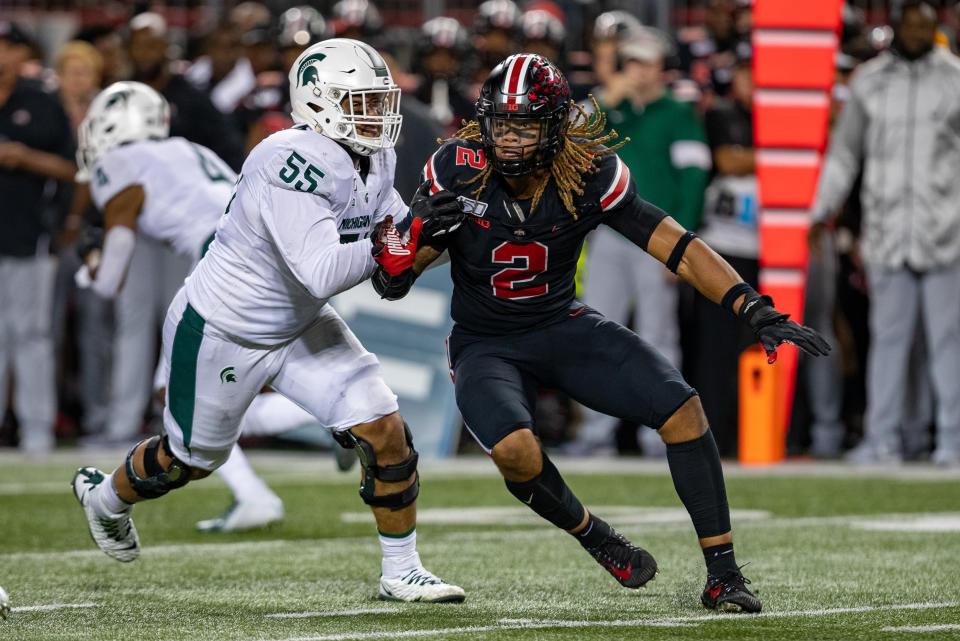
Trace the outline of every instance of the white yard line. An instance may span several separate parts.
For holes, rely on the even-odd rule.
[[[400,612],[399,608],[391,607],[385,607],[381,608],[355,609],[333,611],[303,612],[266,614],[264,618],[299,618],[322,617],[349,616],[367,614],[390,614]]]
[[[73,604],[55,604],[43,605],[25,606],[13,607],[11,612],[47,611],[62,609],[72,609],[98,607],[99,604],[91,603],[77,603]]]
[[[890,632],[924,632],[947,631],[960,630],[960,624],[942,624],[938,625],[914,626],[890,626],[881,628],[881,631]]]
[[[835,526],[855,527],[862,522],[880,522],[892,524],[893,528],[920,531],[915,524],[926,519],[960,519],[960,512],[920,513],[892,513],[841,515],[825,517],[788,517],[756,518],[756,514],[745,511],[748,517],[750,529],[766,529]],[[305,545],[322,546],[339,546],[351,543],[366,544],[372,539],[368,536],[356,536],[298,540],[284,539],[214,543],[190,543],[150,546],[142,551],[143,556],[159,556],[171,554],[224,552],[229,553],[288,547],[300,549]],[[92,545],[86,549],[61,551],[0,553],[0,561],[82,558],[99,558],[104,554]],[[535,519],[528,530],[515,529],[509,533],[512,539],[542,538],[557,533]],[[688,521],[660,522],[653,518],[648,526],[660,533],[670,530],[687,530],[691,527]],[[504,535],[502,531],[472,532],[470,538],[501,541]],[[459,532],[439,532],[431,536],[431,544],[449,539],[461,539],[464,535]],[[642,529],[647,526],[639,519],[629,519],[630,529]],[[658,508],[647,508],[637,506],[638,513]],[[594,506],[598,513],[603,513],[603,506]],[[457,511],[469,512],[470,508],[456,508]],[[734,522],[738,522],[734,511]],[[907,527],[895,528],[899,524]]]
[[[749,620],[755,618],[785,618],[900,610],[922,610],[955,607],[960,606],[960,602],[947,602],[945,603],[915,603],[909,604],[770,612],[748,615],[730,615],[714,614],[693,616],[644,619],[602,621],[553,621],[519,620],[513,623],[505,622],[499,625],[475,626],[452,628],[360,633],[349,633],[303,637],[291,637],[277,641],[358,641],[374,639],[388,639],[424,637],[482,632],[494,632],[521,629],[577,628],[628,627],[668,627],[694,624],[703,621],[720,622]]]

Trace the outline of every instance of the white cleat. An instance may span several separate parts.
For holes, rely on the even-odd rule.
[[[465,601],[465,592],[461,587],[447,583],[427,570],[421,565],[417,555],[417,562],[414,568],[392,577],[380,576],[378,600],[386,601],[425,602],[431,603],[460,602]]]
[[[274,495],[267,499],[254,501],[246,500],[236,501],[228,507],[223,516],[197,522],[196,529],[203,532],[227,532],[242,531],[261,528],[280,521],[284,518],[284,509],[282,501]]]
[[[73,491],[87,518],[89,530],[92,539],[102,551],[112,558],[122,562],[129,562],[138,558],[140,551],[140,545],[137,532],[129,513],[122,515],[117,518],[101,517],[96,514],[90,503],[91,490],[104,481],[106,476],[101,470],[91,467],[84,467],[77,470],[72,481]]]

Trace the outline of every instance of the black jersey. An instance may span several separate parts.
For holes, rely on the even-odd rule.
[[[584,239],[587,233],[638,199],[628,169],[615,153],[604,154],[597,172],[587,175],[583,195],[574,196],[577,218],[566,211],[553,180],[548,184],[535,210],[529,211],[530,203],[517,202],[498,173],[492,172],[481,194],[474,194],[480,184],[479,180],[469,183],[485,167],[486,159],[480,143],[453,139],[440,147],[428,161],[423,176],[434,181],[433,190],[446,189],[457,194],[470,217],[453,237],[448,248],[451,259],[454,290],[451,307],[451,317],[461,327],[481,334],[500,334],[523,331],[554,321],[568,313],[574,301],[576,268]]]

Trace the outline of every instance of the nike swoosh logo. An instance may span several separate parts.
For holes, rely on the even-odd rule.
[[[712,588],[708,590],[709,594],[710,594],[711,598],[716,598],[720,593],[722,589],[722,585],[717,584],[716,588]]]
[[[627,580],[630,578],[632,566],[632,563],[628,564],[627,568],[624,570],[619,570],[611,564],[607,563],[605,565],[614,575],[623,580]]]
[[[526,504],[531,506],[532,502],[534,495],[532,492],[530,496],[527,500],[522,501]]]

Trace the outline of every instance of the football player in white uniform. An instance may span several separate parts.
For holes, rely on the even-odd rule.
[[[169,138],[169,106],[163,96],[142,82],[117,82],[97,96],[80,127],[77,181],[89,182],[93,202],[104,215],[106,241],[89,234],[79,246],[84,263],[77,277],[77,283],[110,300],[134,285],[129,281],[137,240],[162,243],[194,265],[212,241],[217,222],[231,196],[237,175],[212,150],[179,137]],[[236,531],[262,527],[284,518],[283,502],[255,473],[240,448],[235,446],[229,460],[217,470],[234,495],[234,501],[222,517],[201,521],[196,526],[202,531]],[[309,424],[322,428],[306,411],[280,395],[259,395],[243,417],[242,430],[249,434],[279,434]],[[138,265],[139,287],[156,287],[156,279],[175,278],[180,274],[151,273],[150,267],[163,270],[162,264]],[[162,397],[168,376],[162,366],[156,369],[156,385]],[[130,345],[118,344],[117,349],[129,349]],[[122,369],[114,372],[115,377],[124,375]]]
[[[315,44],[302,53],[290,70],[291,100],[297,125],[266,138],[249,155],[211,246],[172,303],[164,325],[162,359],[169,373],[164,414],[165,435],[144,440],[132,449],[124,463],[108,476],[93,468],[80,468],[74,478],[74,491],[85,511],[92,537],[105,554],[127,562],[139,556],[139,540],[129,514],[134,503],[159,496],[209,474],[226,460],[240,433],[241,416],[263,386],[267,384],[311,413],[342,442],[357,449],[363,472],[360,496],[373,509],[383,553],[378,597],[387,600],[443,602],[464,600],[464,591],[427,571],[421,564],[416,549],[417,452],[394,395],[384,383],[376,356],[367,352],[327,302],[329,298],[370,278],[376,267],[372,251],[405,252],[391,220],[407,217],[408,209],[392,185],[396,157],[392,149],[400,131],[399,92],[380,54],[363,42],[335,38]],[[426,196],[423,189],[411,205],[410,235],[413,241],[444,233],[463,222],[458,202],[449,191]]]

